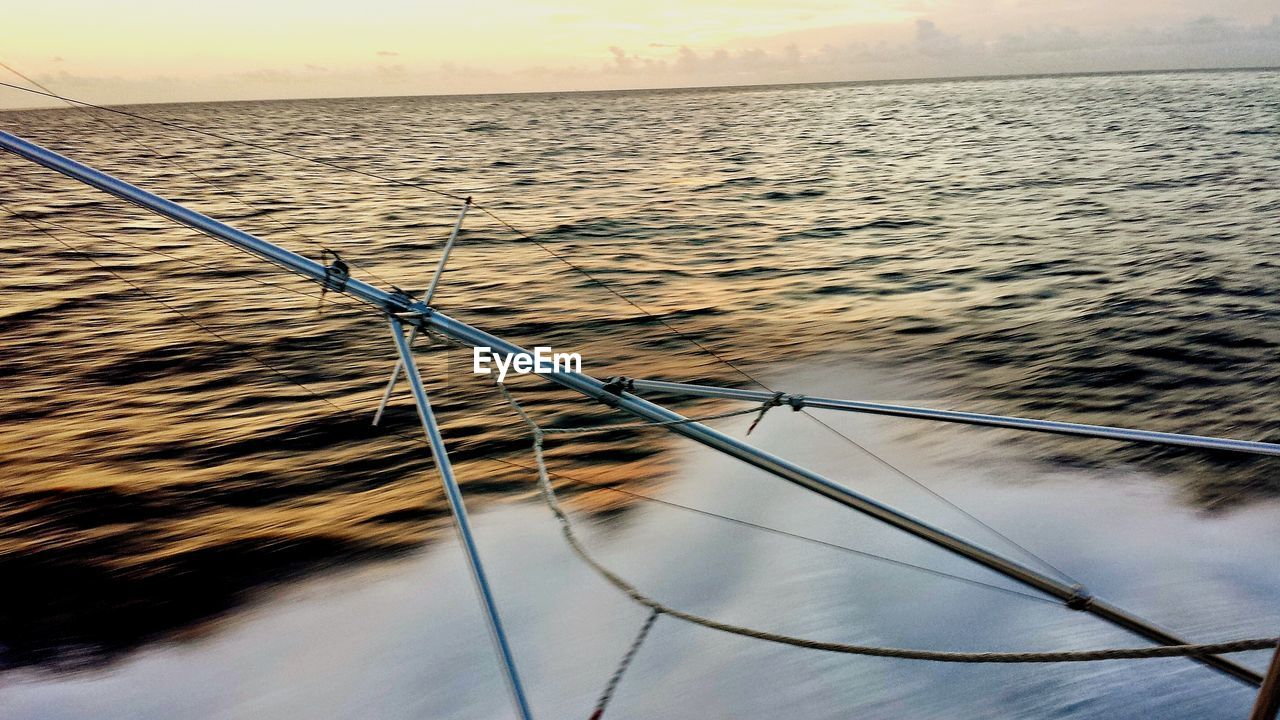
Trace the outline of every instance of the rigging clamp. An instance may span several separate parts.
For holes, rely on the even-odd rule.
[[[1088,610],[1092,604],[1094,599],[1091,593],[1082,585],[1076,583],[1071,589],[1073,594],[1065,600],[1066,607],[1073,610],[1082,611]]]
[[[616,396],[621,396],[624,391],[634,392],[635,388],[634,384],[634,380],[624,376],[610,376],[606,381],[602,389]]]
[[[318,313],[323,311],[323,304],[328,291],[343,292],[350,277],[350,269],[348,265],[340,256],[338,252],[322,247],[321,256],[321,261],[324,265],[325,275],[321,285],[321,292],[317,308]],[[333,261],[327,262],[331,255]]]
[[[333,260],[325,265],[325,276],[322,286],[322,293],[331,290],[338,292],[343,292],[350,277],[350,267],[340,256],[338,252],[324,248],[321,253],[321,259],[324,264],[331,255]]]

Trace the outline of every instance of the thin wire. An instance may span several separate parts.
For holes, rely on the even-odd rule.
[[[96,266],[141,294],[226,344],[233,350],[254,360],[265,368],[339,410],[343,409],[251,352],[243,348],[207,325],[172,305],[163,299],[149,292],[102,263],[91,255],[69,244],[50,231],[38,225],[30,219],[15,214],[7,206],[0,204],[1,209],[26,222],[32,227],[69,250],[92,263]]]
[[[0,81],[0,86],[7,87],[29,93],[48,97],[119,115],[124,116],[218,139],[225,142],[242,145],[343,171],[360,175],[396,185],[414,188],[459,201],[465,201],[465,196],[437,189],[427,184],[388,177],[377,173],[295,153],[277,148],[223,135],[210,131],[118,109],[95,104],[62,96],[51,92],[45,92]]]
[[[172,157],[162,154],[141,140],[129,134],[119,127],[89,112],[85,107],[81,107],[69,100],[64,100],[72,107],[117,133],[163,161],[204,183],[217,192],[224,194],[255,214],[261,216],[319,248],[325,249],[323,244],[307,235],[297,228],[278,219],[258,208],[228,188],[213,181],[184,166]],[[4,62],[0,60],[0,66],[51,96],[55,95],[49,88]],[[347,259],[350,265],[366,273],[386,285],[394,284],[353,260]]]
[[[531,236],[523,232],[484,207],[476,204],[477,209],[511,231],[566,265],[637,310],[650,319],[656,321],[677,337],[689,343],[742,376],[752,383],[770,392],[774,390],[734,363],[725,358],[698,340],[678,330],[664,319],[650,312],[615,289],[607,283]],[[928,493],[1005,541],[1028,557],[1075,585],[1074,578],[1006,535],[962,508],[957,504],[900,468],[806,410],[801,410],[802,414],[896,474],[916,485]]]
[[[459,201],[466,201],[467,195],[441,190],[429,184],[390,177],[382,174],[269,146],[166,120],[93,103],[57,94],[46,88],[39,90],[0,81],[0,86],[122,116],[220,140],[224,142],[241,145],[342,171],[367,177],[391,184],[424,191]],[[614,218],[633,211],[645,209],[659,203],[653,202],[622,209],[614,213],[592,216],[591,221]],[[39,85],[26,76],[13,70],[10,66],[4,66],[30,82]],[[469,194],[475,194],[493,188],[476,188]]]
[[[816,538],[679,503],[609,485],[594,482],[556,471],[548,471],[553,477],[565,479],[595,489],[626,495],[635,499],[689,512],[718,520],[846,553],[867,559],[922,573],[1016,596],[1059,607],[1060,603],[1048,598],[942,571]],[[478,459],[489,460],[527,471],[535,471],[532,467],[493,456],[486,456]]]
[[[241,271],[233,271],[225,267],[208,265],[151,248],[138,245],[116,238],[106,236],[39,217],[36,221],[62,230],[79,234],[102,241],[122,245],[143,252],[156,255],[192,266],[234,278],[247,280],[265,286],[282,290],[315,300],[321,300],[320,295],[258,278],[247,272]],[[361,304],[347,299],[346,295],[340,295],[333,299],[334,303],[349,308],[363,308]],[[21,219],[31,222],[33,219],[15,215]]]
[[[230,243],[219,237],[201,229],[185,225],[148,207],[131,203],[165,220],[172,222],[182,228],[188,229],[195,233],[206,237],[257,260],[261,259],[246,249]],[[110,242],[118,242],[124,244],[131,245],[122,241],[102,237],[77,228],[63,225],[41,218],[40,221],[67,230]],[[276,265],[277,268],[282,269],[307,281],[314,282],[314,279],[298,271],[288,267]],[[14,217],[32,223],[31,219],[14,211],[9,207],[0,205]],[[306,293],[279,285],[278,287],[302,294]],[[366,301],[358,299],[356,301],[372,307],[377,307]],[[355,307],[353,303],[344,301],[340,304],[350,307]],[[185,262],[191,262],[172,256],[165,256]],[[147,250],[161,255],[166,255],[157,251]],[[259,280],[254,280],[258,282],[266,282]]]
[[[773,392],[771,388],[697,339],[682,332],[666,321],[630,299],[606,282],[516,227],[483,205],[472,203],[475,208],[517,236],[532,244],[637,310],[646,317],[658,323],[675,336],[693,345],[701,351],[765,390]],[[415,188],[458,200],[465,200],[461,196],[436,189],[423,184],[399,180],[378,174],[221,135],[216,133],[61,96],[51,92],[42,92],[0,81],[0,85],[81,105],[216,138],[225,142],[240,144],[380,180],[392,184]],[[929,494],[1009,544],[1027,558],[1036,562],[1065,580],[1075,583],[1075,578],[960,506],[950,499],[806,410],[801,410],[805,416],[894,473],[919,487]]]
[[[695,417],[684,417],[677,420],[655,421],[646,421],[585,427],[553,427],[543,428],[543,432],[547,434],[580,434],[603,433],[624,430],[661,428],[692,423],[700,423],[758,413],[759,408],[748,408]]]

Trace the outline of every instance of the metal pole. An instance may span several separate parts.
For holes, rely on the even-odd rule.
[[[422,303],[430,305],[446,265],[450,253],[471,203],[471,196],[465,202],[444,247],[442,256]],[[403,366],[402,362],[397,358],[372,422],[374,426],[378,426],[400,376]],[[410,334],[409,343],[411,346],[416,337],[419,328],[415,325]]]
[[[519,717],[528,720],[532,717],[493,595],[484,571],[470,526],[462,495],[455,479],[450,461],[409,345],[405,339],[401,322],[393,317],[389,317],[389,322],[400,358],[404,366],[418,409],[423,428],[431,446],[433,457],[442,481],[459,538],[467,557],[477,592],[484,607],[497,652],[500,657]]]
[[[980,564],[1160,644],[1191,644],[1155,625],[1086,594],[1082,588],[1070,586],[827,479],[818,474],[698,423],[681,423],[668,429],[824,496]],[[183,224],[208,233],[323,284],[328,276],[322,265],[10,134],[0,131],[0,147]],[[678,413],[624,392],[615,393],[600,381],[582,373],[545,373],[546,379],[650,421],[684,420]],[[487,347],[505,354],[528,353],[524,349],[415,302],[405,320],[415,326],[428,327],[445,336],[474,347]],[[393,314],[410,310],[411,301],[352,278],[342,291]],[[1217,656],[1202,656],[1194,659],[1256,687],[1261,684],[1261,676],[1229,659]]]
[[[794,397],[797,407],[836,410],[994,427],[1131,442],[1187,447],[1268,456],[1280,456],[1280,444],[1226,439],[1201,436],[1032,419],[868,402],[795,395],[783,397],[783,403]],[[627,378],[625,382],[629,389],[667,393],[679,395],[760,402],[774,398],[773,392]]]
[[[1264,682],[1258,693],[1255,703],[1248,720],[1275,720],[1280,712],[1280,645],[1275,650]]]

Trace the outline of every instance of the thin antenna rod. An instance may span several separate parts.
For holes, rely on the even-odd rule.
[[[467,557],[476,590],[484,608],[496,649],[504,667],[505,675],[518,715],[524,720],[531,720],[532,716],[516,667],[514,657],[504,630],[493,594],[488,582],[470,526],[462,495],[455,479],[451,463],[409,345],[405,338],[403,325],[396,317],[387,316],[400,359],[403,363],[425,433],[429,441],[437,468],[452,512],[455,528]]]
[[[453,247],[467,213],[472,203],[472,198],[468,195],[443,250],[442,255],[423,301],[425,305],[430,305],[442,276]]]
[[[466,199],[451,233],[446,243],[440,260],[423,302],[429,306],[439,284],[452,248],[459,233],[464,219],[472,203],[472,199],[469,195]],[[373,426],[379,425],[392,394],[398,382],[403,366],[402,362],[397,358],[372,421]],[[419,328],[415,325],[411,331],[408,342],[411,346],[417,335]]]
[[[1138,616],[1089,595],[1085,589],[1065,583],[833,481],[821,475],[699,423],[668,424],[667,429],[821,495],[1063,601],[1068,607],[1084,611],[1164,646],[1193,644]],[[188,226],[198,229],[323,284],[329,282],[325,266],[1,130],[0,147],[20,156]],[[446,315],[400,294],[392,294],[351,277],[339,290],[393,315],[402,314],[405,323],[432,330],[471,347],[488,347],[497,355],[531,354],[527,350]],[[556,372],[540,374],[550,381],[646,420],[660,422],[685,421],[681,415],[582,373]],[[1192,658],[1254,687],[1261,685],[1262,675],[1229,659],[1214,654]]]

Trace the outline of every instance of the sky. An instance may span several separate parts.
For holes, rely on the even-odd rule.
[[[895,79],[926,77],[1135,70],[1280,66],[1280,7],[1275,0],[466,0],[164,0],[42,0],[5,8],[0,29],[0,60],[64,95],[102,103],[585,90]],[[40,105],[39,99],[0,87],[0,108]],[[5,83],[17,81],[0,68]]]

